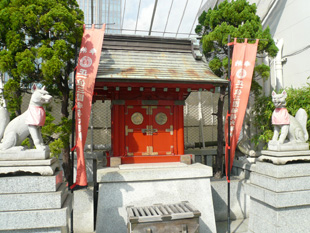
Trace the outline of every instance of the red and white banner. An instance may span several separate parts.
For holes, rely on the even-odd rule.
[[[76,126],[76,144],[75,148],[77,153],[77,166],[76,183],[70,187],[73,188],[77,185],[82,186],[87,186],[87,178],[85,162],[84,155],[84,147],[87,136],[90,114],[91,112],[92,100],[95,82],[96,77],[100,59],[105,28],[105,23],[101,29],[95,29],[93,24],[91,29],[86,29],[84,24],[84,30],[78,62],[75,80],[76,84],[75,108]]]
[[[248,44],[246,38],[244,43],[237,43],[236,38],[233,43],[234,47],[231,68],[231,94],[230,113],[231,111],[230,120],[230,170],[231,170],[233,163],[235,151],[242,126],[245,113],[248,101],[250,91],[256,56],[258,43],[257,39],[255,44]],[[225,159],[226,177],[228,173],[228,117],[227,115],[225,125],[225,139],[226,143],[225,152]]]

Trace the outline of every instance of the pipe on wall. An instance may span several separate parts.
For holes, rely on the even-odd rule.
[[[283,70],[282,61],[283,63],[282,56],[282,51],[284,43],[284,42],[283,38],[280,39],[276,41],[276,46],[277,46],[279,50],[276,56],[275,61],[275,72],[276,82],[276,86],[275,86],[277,91],[278,91],[283,88],[284,88],[283,75]]]

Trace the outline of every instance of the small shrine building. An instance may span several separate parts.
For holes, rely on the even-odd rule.
[[[227,85],[228,81],[220,78],[213,74],[208,67],[199,49],[199,43],[195,40],[131,35],[105,35],[102,50],[101,57],[96,79],[93,100],[111,100],[111,148],[110,157],[121,157],[121,164],[136,163],[178,162],[184,153],[184,131],[183,108],[186,99],[192,91],[212,91],[216,86]]]

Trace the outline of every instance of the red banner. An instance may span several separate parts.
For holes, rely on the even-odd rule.
[[[92,25],[92,28],[85,30],[85,24],[84,26],[84,30],[78,62],[76,75],[75,79],[76,85],[75,107],[76,127],[76,141],[77,163],[77,167],[76,182],[72,188],[76,185],[83,186],[87,186],[87,178],[85,162],[84,155],[84,146],[86,141],[88,128],[91,109],[94,86],[100,59],[105,28],[105,23],[101,29],[94,29],[94,25]]]
[[[242,126],[245,113],[247,106],[255,63],[256,56],[258,43],[257,39],[255,44],[248,44],[246,38],[244,43],[237,43],[235,38],[233,45],[234,46],[231,69],[231,99],[230,108],[231,112],[230,119],[230,170],[231,170],[233,163],[235,151]],[[225,159],[226,177],[228,173],[228,117],[227,115],[225,125],[225,139],[226,143],[225,152]]]

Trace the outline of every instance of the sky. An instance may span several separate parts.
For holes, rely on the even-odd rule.
[[[158,0],[158,2],[154,19],[152,30],[153,31],[151,35],[156,36],[181,37],[188,37],[189,32],[194,33],[195,27],[197,23],[197,13],[200,7],[209,0]],[[154,7],[155,0],[122,0],[123,27],[123,33],[132,34],[148,35],[149,30]],[[137,30],[135,32],[129,30]],[[166,34],[162,34],[165,30]]]

